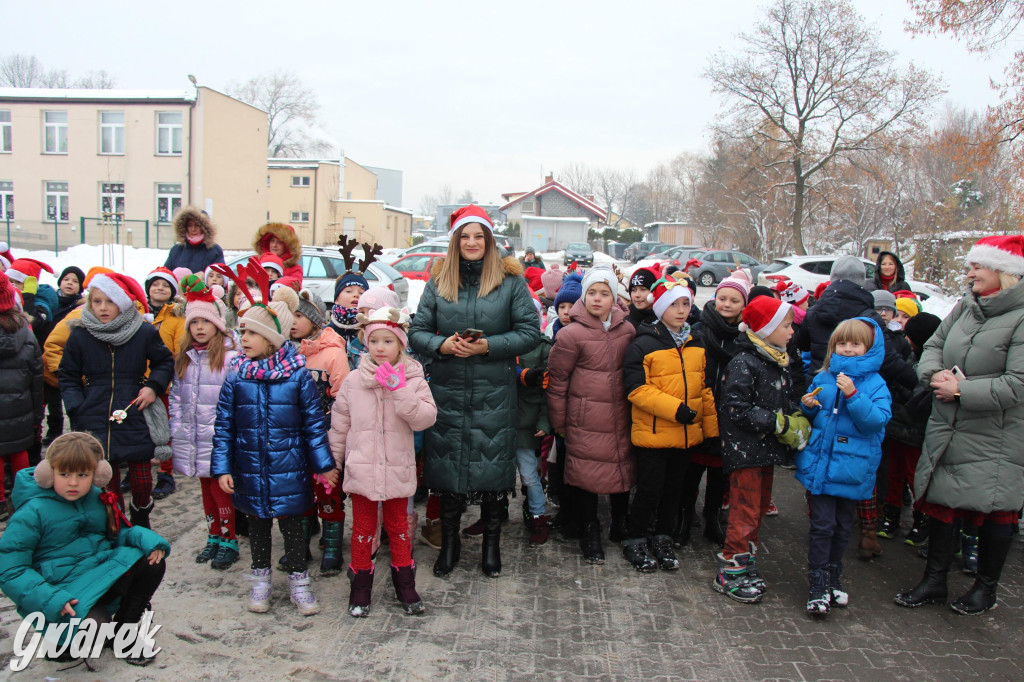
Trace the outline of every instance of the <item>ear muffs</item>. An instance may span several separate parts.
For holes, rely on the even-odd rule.
[[[33,475],[36,483],[40,488],[49,489],[53,487],[54,483],[54,476],[53,471],[47,460],[43,459],[35,468]]]
[[[95,471],[93,484],[103,489],[108,485],[111,480],[113,475],[110,463],[106,459],[101,459],[98,463]]]
[[[48,489],[52,488],[54,484],[54,474],[50,465],[47,460],[43,459],[35,468],[33,475],[37,485],[41,488]],[[98,462],[94,475],[94,479],[93,484],[101,488],[105,488],[112,478],[112,469],[108,461],[104,459]]]

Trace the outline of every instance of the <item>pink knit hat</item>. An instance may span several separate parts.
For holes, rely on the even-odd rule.
[[[390,289],[384,286],[377,286],[367,289],[360,297],[357,304],[357,309],[368,309],[373,311],[383,308],[398,308],[399,302],[397,293]]]
[[[362,327],[364,343],[368,342],[369,336],[376,330],[384,329],[393,333],[399,340],[403,347],[408,347],[407,331],[409,326],[409,315],[406,309],[399,310],[393,307],[385,307],[373,311],[368,315],[358,314],[357,319]]]
[[[749,294],[750,286],[749,281],[744,278],[738,278],[731,276],[723,279],[719,284],[715,291],[715,296],[722,288],[730,288],[740,293],[745,303],[746,302]]]
[[[564,273],[560,268],[559,263],[555,262],[551,264],[549,269],[545,270],[541,276],[541,281],[543,285],[545,298],[554,299],[564,279]]]
[[[225,305],[222,300],[224,293],[223,288],[218,285],[207,287],[199,274],[190,274],[181,281],[181,289],[185,294],[186,299],[185,314],[185,321],[186,329],[193,319],[203,319],[209,321],[223,333],[227,333],[225,319]]]

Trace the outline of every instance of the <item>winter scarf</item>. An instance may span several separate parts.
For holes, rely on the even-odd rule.
[[[682,347],[690,336],[691,328],[688,323],[684,323],[679,333],[677,333],[669,329],[669,331],[674,341],[677,348]]]
[[[133,307],[123,312],[117,317],[104,325],[87,306],[83,311],[81,317],[82,324],[97,340],[119,347],[128,342],[145,323],[143,316]]]
[[[733,356],[722,347],[719,342],[724,343],[728,340],[735,339],[739,332],[738,327],[739,321],[732,323],[725,320],[717,310],[713,300],[705,304],[701,317],[701,321],[706,329],[710,332],[714,342],[706,343],[706,352],[714,355],[719,364],[723,366],[727,365]]]
[[[154,453],[154,459],[165,462],[171,458],[172,452],[170,445],[169,419],[168,414],[161,401],[157,400],[142,411],[152,440],[155,446]]]
[[[241,354],[237,355],[231,362],[231,368],[237,372],[241,378],[265,381],[271,381],[286,379],[299,369],[305,366],[306,360],[304,355],[297,354],[295,348],[292,344],[287,343],[269,357],[259,360],[252,360]]]
[[[332,307],[331,316],[331,320],[334,325],[343,329],[352,329],[358,327],[356,316],[358,312],[358,308],[354,307],[350,308],[336,304]]]
[[[789,362],[789,357],[786,349],[773,346],[768,344],[754,333],[747,331],[746,335],[755,346],[766,358],[784,368],[788,366]]]

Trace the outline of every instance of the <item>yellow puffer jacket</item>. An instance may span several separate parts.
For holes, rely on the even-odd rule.
[[[155,316],[151,323],[158,329],[161,339],[176,359],[186,330],[183,310],[181,306],[173,302],[165,304]]]
[[[64,319],[57,323],[53,328],[44,343],[43,350],[44,382],[53,387],[58,387],[57,372],[62,358],[64,349],[72,328],[67,323],[73,320],[79,319],[84,308],[84,304],[78,306],[66,315]]]
[[[711,389],[705,384],[705,350],[700,340],[690,336],[681,348],[677,348],[669,331],[661,322],[654,325],[646,323],[639,326],[637,334],[626,352],[624,374],[628,398],[632,405],[632,442],[635,446],[647,448],[689,448],[699,444],[706,439],[719,436],[717,414]],[[682,424],[676,421],[677,411],[683,402],[697,414],[692,423]]]

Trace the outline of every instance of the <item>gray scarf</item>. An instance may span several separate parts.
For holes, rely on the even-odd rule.
[[[121,346],[128,342],[141,327],[145,323],[144,319],[133,306],[108,323],[102,323],[86,306],[81,315],[82,324],[94,337],[103,342],[116,346]]]

